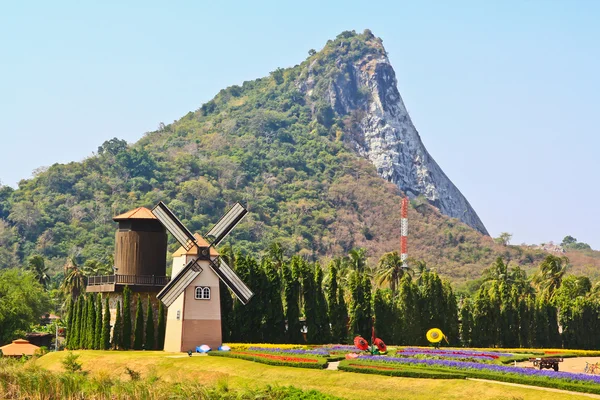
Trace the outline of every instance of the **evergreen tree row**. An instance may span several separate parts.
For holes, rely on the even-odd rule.
[[[138,350],[145,349],[150,350],[163,349],[166,324],[163,305],[159,301],[158,315],[156,327],[150,297],[148,297],[145,318],[141,296],[137,296],[134,328],[132,333],[131,309],[132,295],[130,288],[126,286],[123,293],[123,307],[120,300],[117,301],[115,322],[111,333],[109,301],[108,297],[104,298],[93,293],[83,294],[71,299],[68,305],[66,348],[71,349],[94,349],[98,350],[119,349],[127,350],[132,348]]]

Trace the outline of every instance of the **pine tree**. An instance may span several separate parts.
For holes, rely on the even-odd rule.
[[[97,350],[101,349],[102,333],[103,326],[102,315],[102,300],[100,295],[98,295],[97,298],[96,310],[95,331],[94,344],[93,348]]]
[[[131,289],[127,286],[125,286],[123,293],[122,323],[122,327],[121,348],[127,350],[131,348],[132,329],[131,312]]]
[[[105,300],[103,321],[102,326],[102,330],[100,342],[100,349],[104,350],[108,350],[110,347],[110,317],[109,300],[108,295]]]
[[[74,297],[69,297],[68,310],[67,326],[66,333],[66,347],[67,349],[71,349],[70,343],[72,340],[72,333],[75,309],[75,304],[73,298]]]
[[[137,299],[137,303],[135,319],[134,332],[134,341],[133,348],[136,350],[140,350],[143,348],[144,340],[144,318],[142,304],[140,297],[138,293]]]
[[[122,341],[123,335],[123,323],[121,313],[121,303],[118,299],[117,303],[116,312],[115,324],[113,328],[112,342],[111,343],[113,349],[122,349],[123,347]]]
[[[157,339],[156,348],[159,350],[163,350],[164,348],[165,332],[166,328],[165,313],[163,303],[159,300],[158,316],[157,335]]]
[[[153,350],[155,347],[155,336],[154,321],[151,301],[150,300],[150,296],[148,296],[147,309],[147,313],[145,333],[145,350]]]

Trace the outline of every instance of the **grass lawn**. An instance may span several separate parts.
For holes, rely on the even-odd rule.
[[[544,392],[533,389],[526,389],[476,381],[403,378],[360,374],[339,371],[319,370],[273,366],[236,359],[220,357],[197,356],[191,357],[153,351],[89,351],[73,351],[80,356],[79,360],[83,365],[83,369],[95,374],[109,374],[127,380],[126,366],[145,375],[153,373],[167,381],[180,381],[195,380],[208,385],[226,383],[231,387],[262,387],[268,385],[294,386],[304,389],[312,389],[350,399],[418,399],[429,400],[433,398],[444,399],[484,399],[537,400],[550,397],[554,400],[579,399],[585,398],[584,396]],[[68,352],[51,352],[36,361],[37,365],[50,370],[62,371],[61,360]]]

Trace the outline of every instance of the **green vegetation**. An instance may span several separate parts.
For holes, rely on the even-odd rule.
[[[404,366],[393,367],[388,364],[379,364],[357,360],[341,360],[338,369],[342,371],[391,376],[432,379],[463,379],[467,376],[461,373],[437,371],[423,368]]]
[[[141,382],[157,375],[156,390],[160,393],[166,385],[176,382],[194,382],[206,388],[217,387],[225,382],[231,392],[242,390],[262,390],[268,385],[277,387],[291,384],[305,391],[314,390],[327,394],[349,399],[361,400],[371,398],[375,395],[381,400],[396,399],[400,393],[404,397],[416,400],[430,400],[433,392],[437,398],[462,400],[467,399],[495,400],[510,398],[516,398],[524,400],[538,400],[546,395],[538,389],[506,386],[488,382],[468,381],[461,379],[428,379],[400,378],[376,375],[370,375],[363,378],[359,375],[338,371],[271,366],[243,360],[223,357],[174,357],[170,354],[149,351],[108,352],[102,351],[79,351],[79,361],[92,380],[105,376],[126,383],[129,379],[124,366],[141,373]],[[66,356],[66,352],[51,352],[36,361],[36,366],[55,372],[63,372],[60,360]],[[578,395],[561,393],[546,393],[556,400],[568,400],[582,398]]]
[[[322,369],[327,367],[327,359],[319,357],[309,356],[303,355],[295,357],[292,355],[266,354],[257,354],[260,352],[237,352],[233,351],[229,352],[222,352],[208,352],[209,356],[223,357],[236,358],[276,366],[282,366],[317,369]],[[304,361],[308,359],[313,360],[312,362]]]
[[[10,360],[0,360],[0,396],[4,399],[46,399],[50,400],[101,399],[146,399],[150,400],[171,399],[233,399],[237,400],[252,399],[296,399],[315,400],[319,399],[334,400],[339,398],[312,390],[306,391],[290,386],[277,386],[269,385],[258,388],[230,388],[227,382],[223,381],[211,386],[206,386],[192,381],[178,382],[164,382],[155,374],[150,374],[143,378],[139,372],[126,367],[129,374],[129,380],[125,381],[108,374],[89,376],[81,371],[82,365],[76,361],[78,356],[70,352],[62,362],[65,372],[50,372],[34,365],[27,366]]]

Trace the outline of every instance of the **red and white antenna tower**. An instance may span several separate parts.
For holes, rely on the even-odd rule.
[[[406,197],[402,199],[401,214],[401,259],[404,264],[408,258],[407,247],[408,225],[408,198]]]

